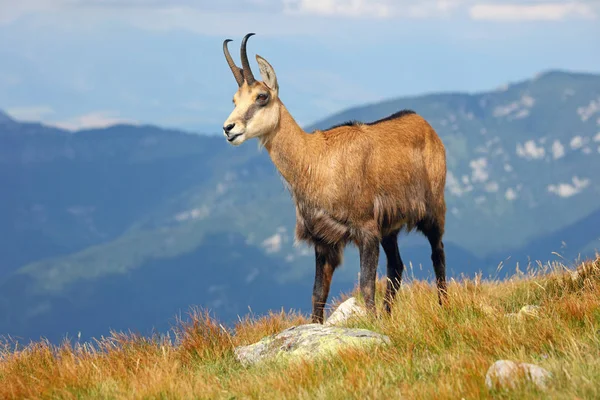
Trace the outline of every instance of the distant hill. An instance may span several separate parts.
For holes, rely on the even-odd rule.
[[[378,119],[404,108],[414,109],[428,120],[441,136],[447,148],[449,171],[447,182],[449,212],[452,217],[448,222],[448,240],[453,240],[480,256],[518,248],[542,234],[559,231],[563,227],[583,218],[600,208],[597,197],[600,192],[600,180],[593,171],[600,170],[600,75],[551,71],[539,75],[532,79],[504,86],[492,92],[469,94],[460,93],[438,94],[396,99],[344,111],[311,125],[308,129],[322,129],[349,119],[369,121]],[[590,241],[579,248],[571,248],[567,256],[573,256],[600,235],[599,231],[589,233]],[[551,257],[548,248],[545,257]]]
[[[13,120],[5,113],[1,110],[0,111],[0,124],[4,124],[13,122]]]
[[[10,122],[0,114],[0,292],[0,334],[16,334],[26,338],[44,335],[56,340],[65,334],[101,335],[110,328],[164,329],[177,313],[192,305],[209,306],[220,320],[231,322],[250,308],[258,313],[282,307],[309,310],[314,267],[312,250],[293,246],[294,208],[267,153],[251,143],[234,148],[220,136],[205,136],[147,126],[122,125],[73,133],[35,123]],[[350,119],[372,121],[407,107],[425,116],[446,143],[449,166],[446,191],[448,207],[446,243],[449,275],[456,277],[480,272],[495,277],[497,264],[503,260],[506,272],[529,258],[553,260],[556,252],[569,261],[600,248],[598,224],[600,181],[595,171],[600,171],[600,75],[553,71],[487,93],[447,93],[395,99],[348,110],[311,125],[307,130],[320,129]],[[427,241],[416,234],[399,239],[403,260],[413,262],[407,274],[419,277],[432,277]],[[357,251],[349,248],[343,268],[335,275],[332,296],[355,285],[358,268]]]

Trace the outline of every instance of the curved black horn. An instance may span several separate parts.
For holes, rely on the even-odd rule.
[[[246,45],[247,41],[250,36],[255,35],[255,33],[249,33],[242,39],[241,50],[241,59],[243,74],[245,80],[248,85],[252,85],[255,81],[255,79],[250,68],[250,67],[246,51]]]
[[[238,86],[242,86],[244,79],[242,69],[236,66],[228,50],[227,43],[233,40],[229,39],[226,39],[223,43],[223,51],[228,64],[231,69],[236,80],[238,84]]]

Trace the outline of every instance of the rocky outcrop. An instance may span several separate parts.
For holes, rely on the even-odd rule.
[[[307,324],[289,328],[275,335],[264,338],[255,344],[235,348],[235,354],[238,360],[245,365],[250,365],[265,360],[300,359],[312,359],[318,357],[334,355],[339,349],[350,347],[365,347],[389,344],[389,337],[364,329],[354,329],[330,326],[326,326],[319,324]]]

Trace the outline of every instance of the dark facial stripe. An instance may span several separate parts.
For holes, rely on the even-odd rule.
[[[247,123],[254,115],[258,110],[260,108],[262,108],[257,104],[252,104],[248,109],[244,115],[244,121]]]

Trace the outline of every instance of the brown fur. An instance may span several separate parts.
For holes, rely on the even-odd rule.
[[[281,122],[278,130],[273,133],[265,145],[274,163],[290,186],[297,208],[296,239],[314,244],[316,240],[331,244],[361,241],[366,236],[373,236],[379,240],[393,232],[403,228],[411,230],[427,217],[437,220],[443,225],[445,212],[444,191],[446,171],[445,149],[441,141],[429,124],[421,117],[415,114],[373,125],[342,126],[329,130],[306,134],[295,122],[282,104],[280,114]]]
[[[341,252],[348,243],[354,243],[361,253],[361,291],[369,309],[374,312],[374,282],[380,243],[384,243],[388,262],[388,278],[400,280],[403,267],[397,248],[397,233],[402,230],[410,231],[416,228],[427,236],[432,247],[432,255],[441,303],[445,295],[445,258],[442,240],[444,229],[446,207],[444,197],[446,170],[445,147],[433,128],[420,116],[414,113],[403,113],[370,124],[354,123],[308,133],[302,130],[279,99],[276,78],[271,66],[257,55],[263,77],[273,88],[258,80],[249,87],[245,82],[234,96],[236,108],[225,124],[235,123],[243,133],[236,145],[251,137],[258,137],[288,185],[296,207],[296,239],[315,246],[316,265],[315,286],[313,293],[313,322],[323,322],[322,304],[327,300],[332,273],[341,262]],[[390,282],[386,298],[388,310],[400,282]],[[256,95],[269,91],[269,103],[260,107],[256,106]]]

